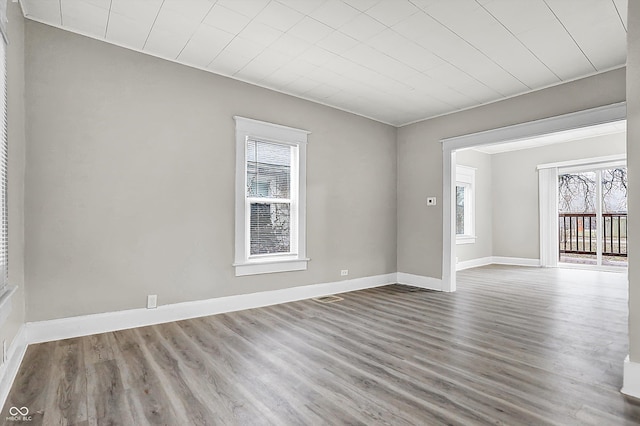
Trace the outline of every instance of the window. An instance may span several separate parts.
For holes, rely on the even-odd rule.
[[[7,186],[8,156],[8,144],[7,97],[7,87],[6,46],[6,41],[4,37],[0,37],[0,185],[0,213],[1,217],[0,242],[0,294],[4,293],[8,286],[8,219]],[[2,34],[5,35],[6,22],[5,9],[2,9],[0,20],[2,23]]]
[[[236,276],[289,271],[305,270],[307,266],[305,222],[306,192],[306,145],[309,132],[241,117],[234,117],[236,124],[236,185],[235,266]]]
[[[456,221],[455,225],[456,231],[456,240],[457,244],[467,244],[474,243],[476,238],[475,233],[475,169],[470,167],[457,165],[456,170],[456,182],[455,193],[456,215]]]
[[[6,1],[0,1],[0,114],[0,219],[1,223],[0,232],[0,324],[4,323],[11,311],[11,297],[17,287],[13,286],[9,286],[8,263],[8,252],[9,248],[8,243],[8,181],[7,177],[8,171],[8,116],[7,111],[8,107],[7,102],[7,47],[6,30],[7,26],[6,7]]]

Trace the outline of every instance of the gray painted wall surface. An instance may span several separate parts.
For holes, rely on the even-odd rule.
[[[620,154],[626,153],[626,135],[622,133],[615,135],[609,135],[536,148],[497,154],[492,156],[493,206],[493,255],[498,256],[534,259],[539,259],[539,190],[537,165]]]
[[[350,269],[347,279],[396,272],[396,128],[337,110],[127,50],[30,21],[26,25],[27,136],[26,203],[26,277],[28,292],[27,321],[33,321],[144,307],[147,294],[158,294],[159,304],[165,304],[342,280],[339,269]],[[311,131],[308,149],[307,234],[309,263],[307,271],[235,278],[232,266],[234,242],[234,114]]]
[[[625,69],[619,69],[583,79],[461,112],[428,120],[403,127],[398,130],[398,271],[438,278],[442,278],[442,202],[435,208],[425,207],[424,197],[432,195],[442,198],[442,150],[440,139],[478,132],[620,102],[625,101]]]
[[[465,150],[456,153],[457,164],[476,168],[475,177],[475,233],[477,238],[474,244],[456,244],[456,255],[459,262],[492,256],[493,223],[492,222],[493,211],[492,198],[492,182],[491,155],[476,151],[470,150]]]
[[[636,188],[640,187],[640,2],[630,1],[628,5],[627,72],[627,145],[629,190],[628,213],[629,227],[629,272],[629,352],[630,360],[634,362],[640,362],[640,243],[640,191]]]
[[[24,66],[24,21],[19,4],[12,2],[7,3],[9,45],[7,51],[8,138],[9,143],[8,162],[8,185],[9,257],[9,284],[18,287],[11,300],[12,308],[11,313],[0,329],[0,342],[5,339],[10,345],[25,320],[24,247],[24,184],[25,162],[25,112],[24,93],[25,89]]]

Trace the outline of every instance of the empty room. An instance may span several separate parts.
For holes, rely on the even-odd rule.
[[[640,196],[636,195],[640,157],[640,2],[617,0],[0,0],[0,118],[1,235],[0,242],[0,417],[2,424],[241,425],[391,424],[396,425],[640,425],[640,279],[635,238],[640,238]]]

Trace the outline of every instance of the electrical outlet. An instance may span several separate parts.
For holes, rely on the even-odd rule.
[[[147,302],[147,309],[152,309],[157,308],[157,295],[148,295]]]
[[[341,270],[341,276],[348,276],[348,270],[344,269],[346,270]]]
[[[437,204],[436,197],[427,197],[427,206],[435,206]]]

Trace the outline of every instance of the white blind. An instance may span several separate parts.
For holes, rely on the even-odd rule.
[[[7,112],[7,78],[6,55],[6,43],[4,39],[0,37],[0,142],[0,206],[1,212],[0,247],[0,291],[7,287],[8,283],[8,218],[7,185],[8,159],[8,135],[7,131],[8,127]]]
[[[247,198],[249,219],[250,255],[282,254],[291,252],[291,170],[292,146],[248,139],[246,153],[246,166]]]

